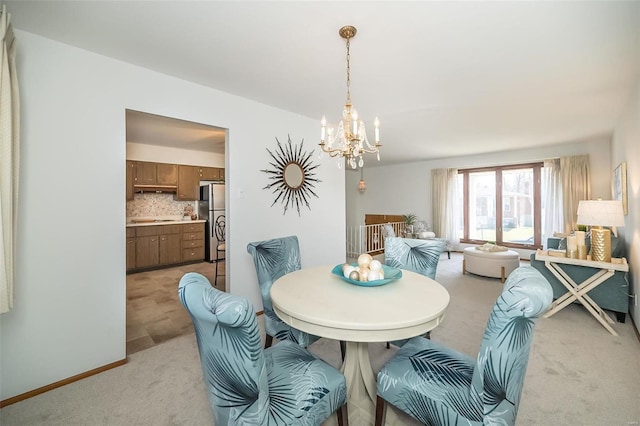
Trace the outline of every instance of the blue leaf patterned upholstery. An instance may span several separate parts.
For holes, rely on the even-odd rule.
[[[270,337],[275,337],[279,340],[292,340],[305,348],[320,338],[291,327],[279,319],[273,310],[270,292],[273,283],[279,278],[288,273],[301,269],[300,251],[297,236],[290,236],[268,240],[248,243],[247,252],[253,257],[263,303],[265,331],[268,337],[266,347],[270,346]]]
[[[385,401],[404,411],[425,425],[514,425],[524,381],[535,323],[548,308],[552,301],[552,289],[546,279],[536,270],[530,266],[521,266],[510,274],[489,318],[478,355],[475,360],[461,353],[419,336],[408,341],[378,373],[376,425],[383,424]]]
[[[441,240],[428,240],[412,239],[395,237],[385,239],[385,261],[386,265],[419,273],[435,280],[436,272],[441,253],[445,250],[445,242]]]
[[[432,240],[412,239],[396,237],[385,239],[385,264],[396,268],[408,270],[427,276],[428,278],[435,279],[437,268],[441,254],[445,248],[445,244],[444,240]],[[390,342],[397,346],[402,346],[409,340],[407,339]],[[429,332],[424,336],[429,338]],[[389,348],[389,342],[386,347]]]
[[[247,299],[225,293],[213,288],[207,278],[197,273],[187,273],[181,278],[178,291],[181,302],[189,313],[193,322],[206,386],[216,425],[319,425],[339,408],[339,425],[346,416],[346,380],[341,373],[300,346],[290,341],[283,341],[266,350],[262,348],[259,328],[254,308]]]

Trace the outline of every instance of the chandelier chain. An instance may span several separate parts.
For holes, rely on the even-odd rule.
[[[350,38],[347,38],[346,43],[346,50],[347,52],[346,57],[346,61],[347,67],[346,65],[347,75],[347,104],[351,106],[350,91]]]

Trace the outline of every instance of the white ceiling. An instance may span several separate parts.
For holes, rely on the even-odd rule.
[[[388,1],[384,2],[274,1],[5,1],[15,27],[88,50],[320,120],[324,114],[329,121],[338,121],[345,101],[346,79],[345,44],[337,30],[348,23],[359,30],[351,44],[351,98],[372,133],[373,117],[381,119],[382,162],[393,163],[524,148],[575,141],[610,134],[640,74],[640,1]]]
[[[137,111],[126,110],[126,142],[177,148],[221,154],[225,153],[226,130],[218,127]]]

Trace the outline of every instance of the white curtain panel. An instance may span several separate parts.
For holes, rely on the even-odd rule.
[[[589,200],[591,187],[590,178],[590,164],[588,155],[580,155],[582,156],[562,157],[560,163],[562,178],[562,191],[564,211],[564,231],[569,232],[573,230],[577,230],[577,213],[578,205],[580,200]]]
[[[443,238],[447,240],[456,248],[459,243],[459,236],[458,227],[461,210],[458,204],[459,197],[458,184],[458,169],[454,168],[446,169],[433,169],[431,177],[432,213],[433,231],[438,238]]]
[[[564,219],[562,197],[562,178],[559,158],[545,160],[542,170],[542,186],[541,190],[542,196],[542,208],[544,212],[542,219],[542,242],[546,249],[547,238],[553,236],[554,232],[565,232],[564,225]]]
[[[0,33],[2,37],[2,47],[0,53],[0,212],[1,216],[0,229],[0,254],[3,263],[0,274],[0,313],[8,312],[13,306],[14,262],[17,220],[18,179],[19,173],[19,96],[17,76],[15,65],[15,41],[9,15],[3,5],[0,18]]]

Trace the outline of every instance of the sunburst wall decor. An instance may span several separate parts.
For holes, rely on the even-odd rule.
[[[273,182],[262,189],[271,189],[275,197],[271,207],[279,201],[284,207],[283,216],[289,208],[295,208],[300,216],[300,207],[304,204],[310,209],[310,196],[320,197],[314,192],[315,184],[321,182],[316,176],[315,170],[320,164],[314,164],[311,160],[314,150],[307,152],[303,151],[304,139],[299,146],[293,143],[288,135],[288,142],[283,145],[276,137],[277,149],[273,152],[267,148],[267,150],[274,161],[269,163],[273,168],[260,170],[266,173]]]

